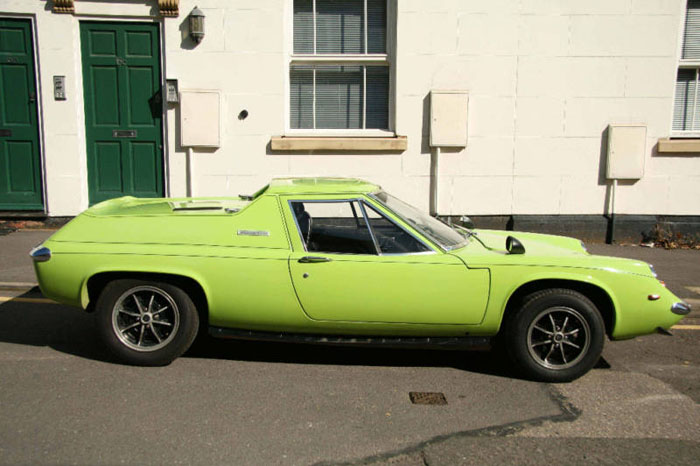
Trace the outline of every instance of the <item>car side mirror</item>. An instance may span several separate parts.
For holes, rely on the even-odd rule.
[[[471,218],[467,216],[460,216],[460,221],[464,227],[470,229],[474,229],[475,225]]]
[[[509,254],[525,254],[525,249],[521,242],[512,236],[508,236],[506,239],[506,249]]]

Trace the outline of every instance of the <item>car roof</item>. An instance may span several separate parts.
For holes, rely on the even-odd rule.
[[[374,192],[380,189],[379,185],[359,179],[351,178],[317,177],[309,177],[305,178],[276,178],[272,179],[265,193],[268,194],[322,194],[345,193],[369,193]]]

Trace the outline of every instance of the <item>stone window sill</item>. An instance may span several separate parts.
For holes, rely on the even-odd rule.
[[[661,154],[676,154],[680,155],[684,154],[691,155],[700,155],[700,139],[676,139],[662,138],[658,140],[657,152]]]
[[[277,151],[314,151],[318,150],[339,151],[405,151],[407,147],[407,136],[385,137],[307,137],[285,136],[275,136],[271,138],[271,149]]]

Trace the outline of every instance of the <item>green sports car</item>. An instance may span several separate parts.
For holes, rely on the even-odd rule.
[[[587,372],[599,360],[605,338],[624,339],[671,327],[690,311],[689,306],[666,289],[650,265],[640,261],[590,255],[578,239],[529,233],[465,229],[446,225],[383,191],[378,185],[355,179],[323,178],[276,179],[253,195],[222,198],[141,199],[126,197],[106,201],[89,208],[31,252],[41,290],[48,298],[95,313],[97,328],[108,348],[123,362],[138,365],[166,365],[185,352],[203,327],[214,337],[366,346],[474,349],[502,343],[517,368],[528,378],[549,381],[570,381]]]

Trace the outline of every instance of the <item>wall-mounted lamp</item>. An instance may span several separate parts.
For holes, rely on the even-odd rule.
[[[198,44],[203,40],[205,34],[204,29],[204,22],[205,16],[203,12],[196,6],[189,15],[189,29],[190,35],[193,41]]]

